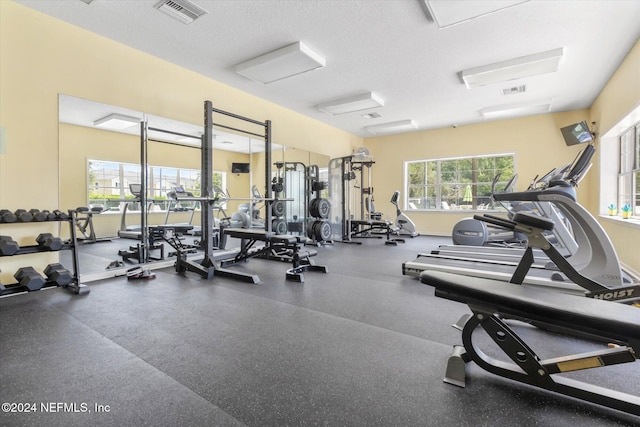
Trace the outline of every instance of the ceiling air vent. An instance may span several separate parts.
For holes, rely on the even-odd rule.
[[[502,94],[504,95],[508,95],[520,93],[524,93],[526,90],[526,85],[519,85],[521,86],[516,86],[502,89]]]
[[[186,24],[189,24],[195,20],[208,12],[189,0],[163,0],[155,6],[160,11]]]

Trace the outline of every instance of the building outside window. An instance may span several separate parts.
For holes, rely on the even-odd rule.
[[[141,180],[140,165],[127,163],[103,161],[91,159],[88,163],[88,206],[102,206],[107,210],[121,210],[124,203],[131,203],[128,210],[138,210],[139,206],[130,190],[130,184],[139,184]],[[193,193],[195,197],[200,195],[200,170],[192,169],[173,168],[156,166],[149,166],[148,179],[148,198],[154,201],[152,209],[164,211],[171,207],[171,202],[167,197],[167,193],[181,186],[185,191]],[[221,188],[226,188],[226,172],[213,172],[213,184]]]
[[[493,155],[452,158],[405,161],[405,178],[406,210],[426,210],[443,211],[468,209],[473,210],[493,210],[501,208],[491,199],[493,179],[499,174],[496,186],[496,191],[502,191],[507,183],[515,175],[515,168],[514,153]]]

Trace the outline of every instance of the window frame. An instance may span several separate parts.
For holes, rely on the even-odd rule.
[[[130,178],[137,176],[137,182],[140,182],[140,164],[94,159],[87,159],[87,173],[86,200],[89,206],[94,206],[98,203],[91,203],[98,200],[102,201],[101,205],[105,206],[105,211],[114,210],[121,211],[128,199],[134,199],[129,190]],[[185,191],[192,192],[196,197],[200,196],[200,169],[183,168],[149,165],[147,175],[149,182],[148,197],[156,201],[156,205],[161,207],[153,211],[166,212],[170,205],[167,193],[177,186],[182,186]],[[108,174],[103,174],[102,179],[94,177],[94,169],[92,169],[92,162],[106,164],[115,165],[118,172],[110,174],[111,178],[105,179]],[[227,173],[222,171],[213,171],[214,183],[222,188],[226,188]],[[176,177],[168,188],[163,176]],[[106,190],[101,193],[104,197],[92,197],[92,193],[99,189]],[[108,180],[113,182],[115,178],[116,186],[100,185],[101,180],[105,185]],[[109,195],[117,196],[111,200],[118,205],[109,207]],[[155,188],[157,182],[159,187]],[[198,178],[193,178],[194,174]]]
[[[449,157],[424,159],[408,160],[404,161],[404,192],[406,196],[403,202],[403,206],[404,210],[414,212],[449,212],[478,211],[499,211],[504,210],[503,206],[491,200],[489,196],[482,195],[478,197],[489,197],[486,205],[483,203],[474,207],[478,200],[471,200],[471,206],[465,205],[459,205],[453,208],[447,202],[448,210],[443,203],[443,186],[451,185],[458,186],[472,186],[491,185],[491,182],[481,181],[465,181],[446,183],[442,183],[442,166],[444,162],[464,160],[470,159],[472,164],[476,164],[479,160],[502,157],[511,157],[513,175],[517,174],[516,165],[516,152],[509,152],[505,153],[499,153],[476,155]],[[435,207],[423,207],[415,208],[411,207],[411,189],[417,186],[409,182],[410,176],[410,165],[415,163],[424,163],[425,175],[428,175],[429,163],[435,163],[435,170],[436,182],[433,184],[424,183],[422,186],[426,189],[422,192],[425,195],[429,194],[429,186],[436,190],[433,205]],[[469,170],[473,180],[477,173],[472,166]],[[504,185],[509,179],[501,179],[498,185],[498,189],[500,184]],[[494,176],[498,169],[494,167]],[[428,200],[426,206],[430,206]]]
[[[640,120],[623,131],[616,137],[618,153],[617,158],[617,182],[615,199],[617,204],[611,213],[618,214],[624,217],[638,219],[640,218]],[[630,214],[625,214],[626,206],[630,207]]]

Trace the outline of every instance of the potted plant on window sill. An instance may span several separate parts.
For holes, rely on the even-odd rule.
[[[616,205],[612,204],[611,204],[607,207],[608,213],[611,216],[615,216],[617,213],[617,209]]]
[[[632,209],[630,205],[626,204],[622,207],[621,211],[621,215],[623,219],[627,219],[631,217],[632,213]]]

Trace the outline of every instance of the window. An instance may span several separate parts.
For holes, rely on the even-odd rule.
[[[636,124],[620,135],[618,139],[619,143],[619,161],[618,176],[617,195],[618,211],[623,215],[628,211],[630,216],[636,216],[640,215],[640,122]]]
[[[495,209],[494,203],[491,197],[492,193],[492,183],[496,175],[501,174],[496,189],[502,190],[514,173],[514,154],[502,154],[497,155],[411,161],[405,162],[405,177],[406,187],[405,192],[407,196],[405,210],[446,210],[469,209]]]
[[[140,165],[96,160],[88,160],[88,205],[102,205],[107,210],[120,210],[122,204],[125,200],[134,198],[129,189],[130,184],[141,183]],[[200,196],[200,170],[149,166],[148,171],[148,198],[155,201],[155,209],[166,210],[168,206],[167,193],[179,186],[183,187],[186,191],[191,192],[196,196]],[[221,188],[226,188],[226,172],[213,172],[213,184]],[[134,210],[140,208],[134,204],[128,208]]]

